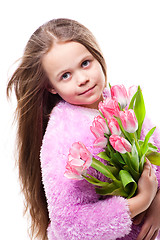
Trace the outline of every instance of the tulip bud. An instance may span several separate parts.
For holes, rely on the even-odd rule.
[[[94,142],[93,145],[95,147],[105,148],[108,142],[108,139],[105,137],[101,137],[97,138]]]
[[[112,134],[119,135],[121,134],[121,131],[117,120],[113,117],[108,120],[108,125],[110,130]]]
[[[91,132],[93,133],[96,138],[103,137],[104,137],[104,133],[109,134],[109,130],[107,125],[105,119],[100,116],[96,116],[98,117],[95,117],[91,127],[90,128]]]
[[[138,90],[138,86],[132,85],[134,86],[129,87],[128,92],[128,98],[129,102],[130,102],[132,98],[137,91]]]
[[[107,98],[103,101],[105,102],[100,102],[98,108],[99,106],[99,109],[107,120],[114,116],[118,117],[119,115],[119,113],[120,109],[117,101],[109,98]]]
[[[92,156],[91,154],[85,146],[80,142],[74,142],[70,150],[70,152],[68,156],[68,162],[67,160],[66,170],[64,174],[64,176],[70,179],[81,180],[83,179],[83,176],[81,175],[85,175],[87,171],[87,169],[91,166],[92,160]]]
[[[111,135],[109,139],[110,143],[115,150],[123,154],[127,152],[131,152],[131,145],[125,138],[115,135]]]
[[[126,87],[125,89],[124,85],[114,85],[116,86],[112,86],[111,89],[111,95],[113,99],[117,100],[120,104],[122,108],[122,109],[126,107],[128,103],[128,97]]]
[[[128,133],[132,133],[136,132],[137,128],[138,130],[138,123],[135,115],[134,110],[130,109],[125,111],[120,111],[119,115],[122,123],[122,125],[125,131],[130,132]]]

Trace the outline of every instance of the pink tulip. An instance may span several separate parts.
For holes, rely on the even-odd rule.
[[[130,133],[134,133],[138,128],[138,123],[135,115],[134,110],[130,109],[125,111],[120,111],[119,115],[122,123],[122,125],[125,131],[129,132]]]
[[[128,97],[129,103],[136,92],[137,92],[138,88],[138,87],[134,85],[130,87],[129,86],[128,93]]]
[[[108,139],[105,137],[101,137],[97,138],[94,142],[93,145],[95,147],[105,148],[108,142]]]
[[[119,115],[119,113],[120,109],[117,101],[109,98],[107,98],[102,102],[100,102],[98,108],[99,106],[99,109],[107,120],[114,116],[118,117]]]
[[[112,134],[119,135],[121,134],[121,131],[117,120],[113,117],[108,120],[108,125],[110,130]]]
[[[93,133],[96,138],[103,137],[104,137],[104,133],[109,134],[109,130],[106,122],[105,119],[98,115],[99,116],[95,117],[93,123],[92,121],[92,126],[90,128],[91,132]]]
[[[90,128],[91,132],[93,133],[96,138],[96,140],[95,140],[93,145],[94,147],[98,147],[105,148],[107,143],[107,138],[104,137],[104,133],[108,134],[110,133],[106,122],[105,119],[98,115],[99,116],[95,117],[91,127]]]
[[[68,162],[67,160],[66,170],[64,174],[64,176],[70,179],[81,180],[83,179],[83,176],[81,175],[85,175],[87,173],[87,169],[91,166],[92,160],[92,156],[91,154],[84,145],[80,142],[74,142],[70,150],[70,152],[68,156]]]
[[[117,151],[121,153],[131,152],[131,145],[125,138],[115,135],[111,135],[109,139],[110,142],[113,148]]]
[[[117,100],[120,104],[122,108],[122,109],[126,107],[128,103],[128,96],[126,88],[125,89],[124,85],[115,85],[111,87],[111,95],[113,99]]]

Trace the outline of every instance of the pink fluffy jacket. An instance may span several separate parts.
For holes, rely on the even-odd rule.
[[[46,195],[50,220],[50,223],[48,227],[48,240],[112,240],[116,239],[135,240],[142,226],[135,226],[131,221],[127,200],[119,196],[107,197],[103,198],[96,194],[94,186],[83,180],[80,181],[67,179],[64,175],[67,158],[71,146],[75,141],[80,141],[85,144],[89,151],[95,156],[99,152],[103,150],[101,149],[93,148],[94,135],[90,132],[90,127],[95,116],[99,114],[98,110],[75,106],[62,101],[52,110],[49,121],[43,141],[40,155],[42,174],[42,178]],[[151,140],[160,150],[160,136],[156,130]],[[142,139],[151,127],[151,124],[146,120],[143,125]],[[160,170],[157,166],[156,173],[160,185]],[[95,176],[101,178],[102,176],[97,176],[97,172],[91,168],[90,173]]]

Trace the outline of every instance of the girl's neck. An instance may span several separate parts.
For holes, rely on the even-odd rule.
[[[97,101],[90,105],[85,104],[80,106],[93,109],[97,109],[98,110],[99,101],[100,102],[104,100],[103,95],[97,100]]]

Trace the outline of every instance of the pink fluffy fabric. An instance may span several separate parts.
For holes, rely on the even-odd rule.
[[[95,156],[103,149],[93,148],[93,143],[95,138],[91,132],[90,127],[95,116],[99,114],[98,110],[71,105],[68,103],[62,101],[52,111],[46,132],[44,136],[40,157],[42,173],[42,178],[46,195],[50,220],[50,223],[48,227],[48,240],[75,240],[79,239],[88,240],[111,240],[118,239],[135,240],[142,226],[133,226],[130,216],[127,200],[121,197],[117,196],[101,198],[95,191],[94,186],[88,183],[84,180],[79,181],[67,179],[64,175],[67,158],[70,148],[73,143],[78,141],[83,142],[91,153]],[[160,143],[158,140],[158,132],[156,132],[152,138],[152,140],[160,149]],[[94,169],[90,168],[90,174],[101,179],[101,175],[97,173]],[[150,126],[147,122],[145,122],[142,134],[142,138]],[[159,171],[157,168],[157,177],[160,183]]]

